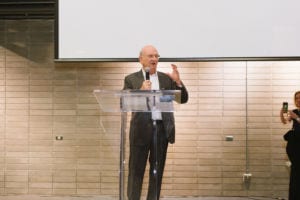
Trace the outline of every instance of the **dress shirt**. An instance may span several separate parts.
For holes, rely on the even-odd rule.
[[[151,86],[151,90],[157,90],[161,89],[159,87],[159,82],[158,78],[157,73],[153,73],[155,74],[150,75]],[[162,115],[160,111],[153,111],[152,114],[152,119],[155,120],[162,120]],[[143,71],[144,77],[146,77],[145,74],[146,74],[144,70]],[[150,102],[151,104],[153,103],[151,98]],[[146,78],[145,79],[146,81]]]

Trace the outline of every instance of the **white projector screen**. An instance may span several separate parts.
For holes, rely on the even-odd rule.
[[[299,59],[300,53],[300,0],[150,0],[57,0],[56,53],[56,60],[110,60],[129,61],[137,58],[140,50],[144,45],[151,44],[157,47],[162,59],[169,60],[169,59],[182,61],[189,60],[222,59],[267,59]]]

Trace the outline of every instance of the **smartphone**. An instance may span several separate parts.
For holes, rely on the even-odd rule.
[[[283,110],[283,113],[287,113],[288,111],[288,102],[283,102],[283,108],[282,106]]]

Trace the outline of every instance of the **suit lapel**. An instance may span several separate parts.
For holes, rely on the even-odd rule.
[[[165,85],[163,76],[162,76],[161,72],[157,72],[159,82],[159,86],[160,90],[163,90],[167,88],[165,88],[166,86]]]
[[[138,87],[137,89],[138,89],[142,86],[144,79],[143,73],[141,69],[136,75],[136,77],[135,82],[136,80],[135,85],[139,86]]]

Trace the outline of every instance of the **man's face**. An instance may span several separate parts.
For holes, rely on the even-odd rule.
[[[142,64],[143,68],[148,67],[150,68],[150,74],[152,74],[156,72],[156,70],[159,58],[159,55],[157,51],[154,47],[150,46],[146,46],[148,47],[144,47],[139,58],[140,63]]]

